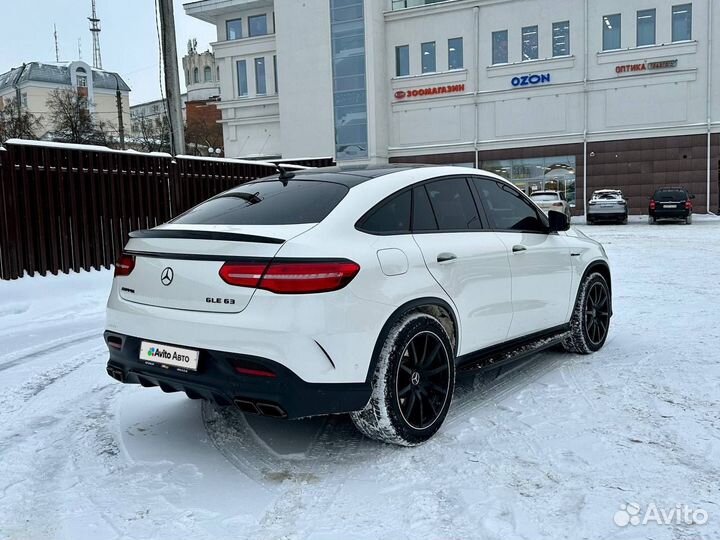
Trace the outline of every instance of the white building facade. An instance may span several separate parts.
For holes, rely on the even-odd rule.
[[[188,14],[216,25],[219,39],[213,46],[220,75],[222,117],[226,156],[335,156],[338,161],[384,162],[388,161],[473,164],[502,174],[527,191],[545,188],[564,190],[579,214],[591,190],[607,187],[624,189],[635,211],[642,211],[657,185],[684,185],[696,194],[695,211],[718,210],[720,137],[720,7],[709,0],[591,1],[587,0],[333,0],[202,0],[184,5]]]

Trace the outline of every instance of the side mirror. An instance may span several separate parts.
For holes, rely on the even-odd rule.
[[[570,224],[567,217],[565,213],[552,210],[551,209],[548,213],[549,226],[550,232],[562,231],[566,231],[570,228]]]
[[[696,195],[694,194],[690,194],[690,199],[695,199],[696,197]]]

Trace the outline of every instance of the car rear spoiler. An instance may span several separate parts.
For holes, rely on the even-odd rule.
[[[283,244],[286,240],[278,238],[240,233],[194,230],[170,229],[147,229],[133,231],[129,233],[129,238],[165,238],[182,239],[205,240],[213,240],[275,244]]]

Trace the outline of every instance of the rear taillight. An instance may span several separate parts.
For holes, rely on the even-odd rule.
[[[649,204],[649,208],[652,210],[654,210],[656,206],[655,200],[651,199]]]
[[[685,202],[685,208],[689,210],[693,209],[692,208],[692,204],[689,200]]]
[[[118,259],[115,265],[115,269],[114,274],[115,277],[128,276],[133,270],[135,266],[135,257],[131,255],[122,254]]]
[[[267,263],[247,263],[227,262],[221,268],[219,272],[220,277],[227,283],[231,285],[249,287],[257,287],[263,274],[267,267]]]
[[[229,262],[224,264],[219,273],[221,278],[227,283],[232,285],[258,288],[281,294],[296,294],[328,292],[338,290],[344,287],[356,276],[360,269],[359,265],[351,261],[277,261],[266,265],[254,263],[243,263]]]

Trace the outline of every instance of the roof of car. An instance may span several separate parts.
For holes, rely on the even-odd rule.
[[[291,171],[293,180],[309,180],[339,183],[351,188],[369,180],[401,171],[416,169],[422,167],[429,167],[431,166],[420,164],[384,164],[380,165],[346,165],[330,167],[316,168],[310,168],[305,170]],[[273,175],[257,181],[272,181],[278,179],[278,175]]]

